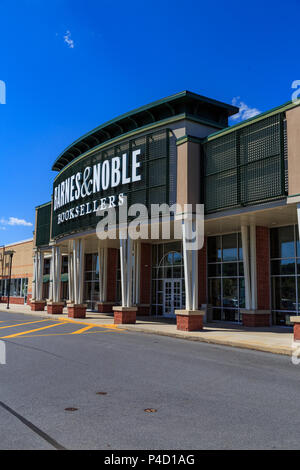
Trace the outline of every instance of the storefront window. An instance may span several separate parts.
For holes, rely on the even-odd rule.
[[[84,287],[84,302],[87,304],[89,309],[94,310],[97,308],[97,302],[99,302],[99,262],[97,252],[92,254],[86,254],[85,257]]]
[[[300,255],[298,230],[296,225],[271,229],[270,233],[271,241],[271,289],[272,311],[273,323],[279,325],[284,325],[289,324],[289,319],[290,315],[298,315],[300,310],[299,302],[300,290]]]
[[[27,294],[28,280],[28,278],[12,278],[10,284],[10,296],[13,297],[22,297],[26,298]],[[2,296],[6,297],[8,292],[7,291],[9,283],[9,279],[3,279],[1,280],[0,281],[0,296]]]
[[[172,242],[153,245],[152,250],[152,315],[159,315],[174,316],[175,309],[179,309],[185,305],[184,269],[183,265],[182,246],[181,242]]]
[[[226,235],[213,237],[208,237],[208,302],[213,308],[213,320],[240,321],[240,308],[245,307],[245,295],[242,248],[240,233],[235,233]]]

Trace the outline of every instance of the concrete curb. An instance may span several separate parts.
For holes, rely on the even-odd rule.
[[[45,312],[27,312],[10,309],[10,311],[4,310],[0,308],[0,312],[9,313],[15,313],[49,319],[50,320],[58,320],[68,322],[74,324],[78,324],[115,330],[121,330],[131,332],[136,332],[145,334],[171,337],[184,340],[201,342],[211,344],[221,345],[231,347],[265,352],[275,354],[291,356],[293,351],[292,348],[281,346],[274,346],[262,343],[233,340],[222,339],[196,336],[192,333],[174,332],[167,331],[151,330],[135,325],[130,326],[126,325],[102,324],[99,318],[99,323],[95,323],[91,321],[87,321],[67,318],[61,315],[50,315]]]
[[[138,332],[146,334],[152,334],[162,336],[167,336],[185,340],[202,342],[210,344],[222,345],[236,348],[253,350],[257,351],[266,352],[274,354],[285,355],[292,356],[292,349],[283,347],[275,347],[262,344],[243,342],[222,339],[199,337],[193,336],[187,333],[185,334],[157,331],[152,331],[138,327],[134,328],[130,328],[127,326],[122,325],[119,327],[128,331]]]

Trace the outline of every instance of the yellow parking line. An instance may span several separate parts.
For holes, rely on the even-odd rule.
[[[2,339],[7,338],[11,338],[20,336],[24,335],[37,331],[45,330],[46,329],[56,327],[54,326],[64,325],[67,323],[63,322],[61,323],[54,323],[53,325],[49,325],[45,327],[40,328],[27,331],[14,334],[2,337],[1,337]]]
[[[103,328],[108,329],[119,329],[118,326],[119,325],[111,324],[100,324],[88,322],[80,321],[73,320],[69,318],[64,318],[65,321],[69,323],[83,325],[87,325],[95,327]]]
[[[29,324],[37,323],[41,322],[50,321],[47,319],[43,320],[28,322],[17,324],[10,325],[6,326],[1,326],[0,329],[10,328],[14,327],[21,326]]]
[[[27,335],[23,338],[25,339],[27,338],[42,337],[47,337],[62,336],[71,335],[74,333],[53,333],[51,334],[41,334]],[[84,335],[101,333],[106,334],[108,334],[112,332],[107,330],[105,331],[89,331],[85,333],[81,333]],[[118,333],[128,333],[125,331],[118,331]]]
[[[94,328],[94,326],[87,326],[81,329],[71,333],[72,334],[80,334],[90,329]]]

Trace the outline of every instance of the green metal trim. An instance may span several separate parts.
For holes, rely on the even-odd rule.
[[[272,116],[279,113],[287,111],[291,109],[300,105],[300,101],[296,102],[289,101],[289,102],[262,113],[254,117],[241,122],[222,130],[212,134],[205,138],[203,142],[207,142],[230,133],[238,129],[240,129],[254,123],[259,122],[259,121]]]
[[[54,183],[56,180],[64,171],[75,163],[86,157],[117,143],[127,139],[128,138],[144,132],[145,131],[153,129],[163,125],[166,125],[170,123],[185,119],[186,117],[185,113],[184,113],[172,119],[168,118],[157,123],[144,126],[137,130],[130,131],[127,133],[117,137],[109,140],[101,144],[82,154],[75,158],[67,165],[54,177]]]
[[[195,137],[193,136],[186,135],[181,137],[176,140],[176,145],[178,146],[187,142],[200,143],[202,143],[204,139],[202,138]]]
[[[199,120],[196,118],[185,113],[183,113],[173,118],[169,118],[159,121],[156,123],[147,125],[142,127],[137,130],[130,131],[122,135],[115,138],[109,140],[97,146],[96,146],[75,158],[69,163],[58,173],[54,179],[54,183],[58,177],[68,168],[75,163],[79,161],[87,156],[97,152],[118,142],[125,140],[129,137],[134,136],[149,130],[165,125],[185,119],[188,120],[204,124],[204,120]],[[213,126],[209,121],[205,121],[205,124]]]
[[[51,201],[37,206],[35,206],[35,209],[38,209],[46,206],[51,204]]]
[[[93,135],[93,134],[102,130],[106,127],[117,123],[122,120],[130,118],[135,115],[142,112],[148,112],[152,109],[163,104],[168,104],[171,102],[183,97],[189,97],[204,103],[228,110],[228,115],[232,115],[238,112],[238,110],[235,106],[212,99],[185,90],[176,94],[167,97],[150,103],[141,107],[135,109],[127,113],[121,115],[95,128],[89,132],[85,134],[68,146],[57,158],[52,166],[53,170],[56,164],[64,154],[77,144],[81,142],[86,138]],[[214,127],[218,127],[216,122]],[[221,129],[224,126],[220,126]]]
[[[96,152],[112,145],[123,140],[125,140],[129,137],[134,136],[149,130],[165,125],[182,120],[187,120],[211,126],[212,127],[216,127],[217,125],[207,120],[198,119],[195,117],[185,113],[183,113],[173,118],[167,118],[163,120],[157,122],[153,124],[149,124],[141,127],[141,128],[130,131],[126,133],[121,136],[116,137],[96,146],[75,158],[64,167],[60,171],[55,177],[53,182],[68,168],[74,163],[77,162],[83,158]],[[220,125],[219,127],[224,127]]]

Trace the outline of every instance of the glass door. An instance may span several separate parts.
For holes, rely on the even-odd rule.
[[[177,279],[164,279],[164,307],[163,312],[164,316],[169,317],[175,317],[175,310],[182,308],[182,281]]]

